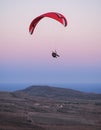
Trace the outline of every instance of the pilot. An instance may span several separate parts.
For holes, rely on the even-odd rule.
[[[57,54],[56,50],[54,51],[52,51],[52,55],[54,58],[61,57]]]

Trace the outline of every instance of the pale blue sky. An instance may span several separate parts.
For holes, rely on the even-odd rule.
[[[17,83],[24,82],[45,84],[50,83],[101,83],[101,24],[101,0],[54,0],[56,1],[48,0],[0,0],[0,14],[1,18],[0,25],[0,83],[10,83],[14,82]],[[59,24],[55,21],[48,19],[44,19],[40,22],[35,30],[35,32],[31,37],[28,31],[29,24],[32,20],[39,15],[51,11],[60,12],[67,18],[68,22],[68,26],[65,28]],[[60,58],[54,60],[51,56],[51,51],[55,49],[60,53]]]

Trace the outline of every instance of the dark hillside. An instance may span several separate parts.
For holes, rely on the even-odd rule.
[[[36,96],[48,98],[52,98],[61,100],[74,99],[87,99],[91,100],[90,99],[92,100],[97,99],[101,99],[101,94],[86,93],[70,89],[65,88],[61,88],[46,86],[33,86],[29,87],[23,90],[19,91],[16,92],[19,93],[17,92],[22,93],[24,93],[29,95],[30,96]]]

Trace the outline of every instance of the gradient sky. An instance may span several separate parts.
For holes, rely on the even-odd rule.
[[[60,83],[101,83],[101,0],[53,0],[55,1],[49,0],[0,0],[0,83],[30,83],[37,84]],[[66,28],[57,22],[48,18],[42,19],[36,28],[34,34],[31,36],[28,31],[29,25],[32,20],[39,15],[51,11],[58,12],[63,14],[67,18],[68,22],[68,26]],[[56,50],[55,49],[59,52],[60,58],[54,59],[51,55],[52,50]]]

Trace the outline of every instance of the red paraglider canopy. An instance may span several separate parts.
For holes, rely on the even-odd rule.
[[[67,26],[67,21],[65,17],[61,14],[56,12],[48,12],[50,13],[46,13],[39,16],[34,19],[31,23],[29,27],[29,30],[30,34],[33,34],[35,28],[38,23],[42,18],[47,17],[51,18],[59,22],[65,26]]]

